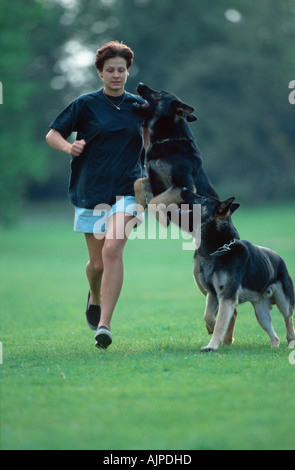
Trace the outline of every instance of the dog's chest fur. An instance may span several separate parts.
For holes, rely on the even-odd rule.
[[[160,159],[151,160],[148,164],[148,169],[154,171],[152,172],[156,173],[159,178],[167,188],[171,186],[172,184],[172,165],[167,161],[163,160],[159,158]]]
[[[242,286],[240,282],[236,283],[231,274],[231,273],[225,270],[214,271],[214,262],[203,262],[201,265],[201,269],[198,275],[198,281],[202,288],[207,292],[214,292],[218,297],[223,296],[236,299],[239,304],[250,301],[251,302],[256,302],[263,297],[271,297],[272,291],[271,285],[265,292],[261,293]]]

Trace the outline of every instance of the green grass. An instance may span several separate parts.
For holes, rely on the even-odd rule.
[[[203,319],[205,299],[195,286],[192,276],[192,251],[182,251],[182,240],[129,240],[125,253],[125,279],[122,293],[113,318],[112,327],[115,342],[106,352],[94,348],[94,334],[85,324],[84,313],[88,289],[84,269],[87,259],[87,251],[83,236],[72,232],[71,209],[61,210],[58,206],[54,213],[31,213],[16,229],[0,232],[1,265],[0,269],[1,339],[3,346],[3,363],[0,367],[1,381],[1,449],[126,449],[170,450],[211,449],[294,449],[295,420],[294,401],[295,369],[288,361],[290,350],[286,344],[284,321],[277,309],[273,310],[273,324],[282,342],[279,350],[271,350],[268,336],[258,325],[251,304],[245,304],[239,308],[234,345],[221,348],[214,354],[200,354],[200,348],[209,342]],[[242,237],[274,249],[285,258],[291,274],[295,279],[295,233],[294,206],[286,207],[242,208],[235,214],[234,221]]]

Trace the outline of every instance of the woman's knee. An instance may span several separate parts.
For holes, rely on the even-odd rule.
[[[119,259],[122,259],[124,246],[116,240],[106,240],[102,251],[102,258],[104,262],[110,262],[115,261]]]
[[[94,272],[98,272],[103,271],[102,248],[103,250],[104,240],[98,240],[93,236],[95,235],[86,233],[85,236],[87,244],[89,255],[89,260],[86,267],[87,270],[91,269]]]

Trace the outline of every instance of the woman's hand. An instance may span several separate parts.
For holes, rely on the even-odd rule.
[[[70,145],[69,151],[68,153],[73,156],[77,157],[81,155],[85,147],[86,143],[84,139],[80,140],[76,140],[73,144]]]
[[[46,136],[46,140],[49,145],[53,148],[60,151],[72,156],[77,157],[81,155],[85,147],[86,143],[84,139],[80,140],[77,140],[72,144],[65,140],[59,132],[54,129],[51,129]]]

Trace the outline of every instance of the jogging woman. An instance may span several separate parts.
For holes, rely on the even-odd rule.
[[[70,200],[75,207],[74,231],[84,233],[89,253],[89,260],[86,266],[86,272],[89,284],[86,312],[87,323],[91,329],[97,330],[95,337],[97,347],[106,348],[112,343],[111,319],[123,285],[123,251],[130,233],[127,228],[136,214],[136,204],[133,187],[134,181],[142,175],[142,156],[149,139],[148,131],[143,122],[132,110],[132,105],[135,101],[142,103],[143,99],[124,90],[134,55],[131,49],[125,45],[117,42],[111,42],[106,44],[97,51],[95,65],[104,87],[98,91],[82,95],[70,104],[50,125],[51,129],[46,137],[48,144],[55,149],[72,156],[69,190]],[[66,140],[72,132],[77,132],[76,140],[72,144]],[[100,212],[98,208],[104,208],[106,212]]]

